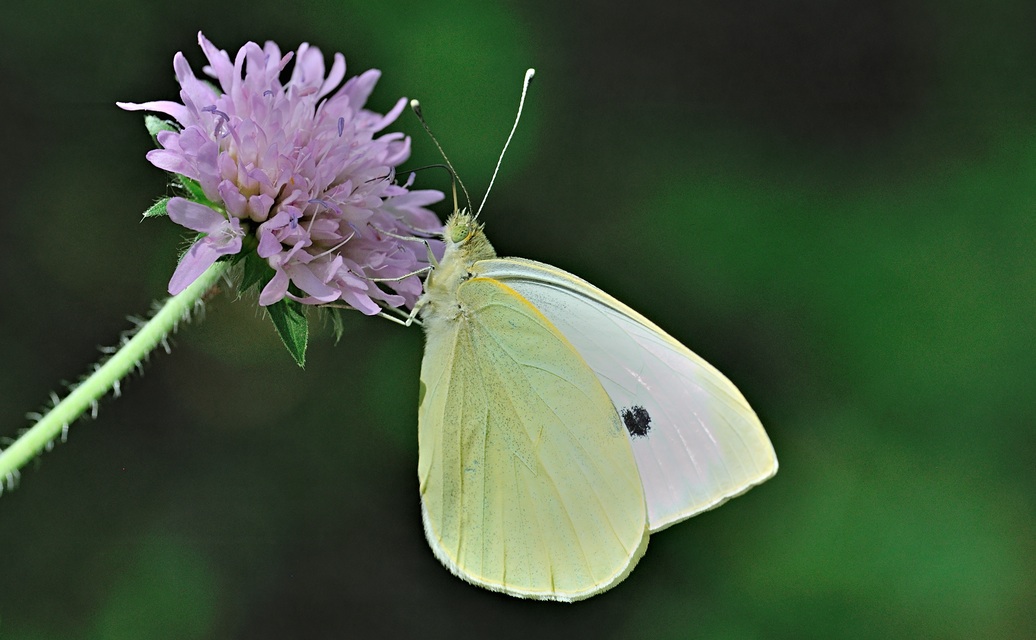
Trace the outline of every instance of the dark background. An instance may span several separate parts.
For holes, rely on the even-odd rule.
[[[520,601],[465,585],[438,564],[422,536],[417,488],[416,397],[423,335],[375,318],[352,317],[340,345],[317,326],[306,370],[296,368],[252,299],[219,298],[162,353],[93,419],[76,423],[67,442],[24,471],[21,487],[0,497],[0,637],[41,639],[438,637],[749,638],[1027,638],[1036,636],[1036,441],[1033,404],[1036,298],[1036,5],[1028,1],[975,3],[795,0],[723,2],[275,2],[44,1],[7,3],[0,21],[0,189],[0,358],[0,434],[13,436],[60,382],[76,378],[166,287],[182,232],[166,220],[139,222],[139,213],[165,191],[166,177],[143,159],[150,145],[139,115],[119,111],[113,102],[176,99],[171,60],[178,49],[200,70],[197,30],[231,53],[248,40],[274,39],[287,51],[304,41],[348,57],[350,75],[374,66],[385,72],[371,105],[384,111],[400,96],[416,97],[470,189],[479,200],[513,117],[524,68],[538,68],[528,110],[483,217],[499,253],[543,260],[582,275],[649,316],[728,375],[748,397],[769,431],[782,465],[776,478],[725,506],[658,534],[634,574],[612,591],[575,605]],[[409,113],[395,125],[414,136],[413,166],[436,161],[435,149]],[[418,185],[449,189],[446,175],[427,171]]]

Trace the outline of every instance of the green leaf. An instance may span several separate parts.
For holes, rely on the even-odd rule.
[[[190,239],[184,238],[179,249],[179,252],[177,260],[178,264],[184,257],[194,244],[206,236],[206,233],[198,232]]]
[[[157,201],[141,215],[145,218],[160,217],[168,215],[166,207],[171,198],[165,197]]]
[[[285,298],[274,304],[266,307],[275,327],[285,346],[300,367],[305,367],[305,354],[308,342],[308,322],[303,307],[300,303]]]
[[[204,204],[209,205],[213,204],[206,196],[201,186],[198,182],[180,174],[176,174],[176,177],[184,188],[189,194],[191,200]]]
[[[329,314],[335,343],[337,345],[343,335],[345,330],[343,317],[340,309],[329,309],[326,310]]]
[[[145,125],[152,138],[157,142],[157,135],[163,131],[178,131],[179,129],[177,125],[173,122],[168,120],[164,120],[154,115],[145,115]]]
[[[253,250],[243,254],[243,276],[238,290],[243,293],[254,286],[264,286],[272,278],[275,273],[274,269],[270,267],[266,260],[260,257]]]

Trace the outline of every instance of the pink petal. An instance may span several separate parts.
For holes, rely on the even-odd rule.
[[[158,132],[156,137],[159,144],[162,148],[176,150],[180,148],[179,141],[181,133],[182,132],[165,130]]]
[[[257,249],[257,254],[263,258],[268,258],[281,252],[283,248],[283,244],[279,241],[270,228],[261,228],[259,232],[259,241]]]
[[[348,97],[353,108],[358,109],[362,107],[372,92],[381,74],[380,70],[371,69],[358,76],[349,79],[335,95],[344,95]]]
[[[368,296],[346,287],[342,292],[342,300],[366,315],[375,315],[381,311],[381,308]]]
[[[278,269],[273,277],[264,287],[260,294],[259,301],[260,306],[267,306],[277,302],[285,296],[289,282],[289,277],[284,271]]]
[[[181,86],[181,96],[184,100],[186,105],[188,101],[197,106],[203,107],[214,102],[218,96],[210,85],[197,79],[182,53],[178,52],[174,58],[174,68],[177,79]]]
[[[249,216],[254,220],[261,222],[266,220],[274,203],[274,199],[269,195],[263,193],[258,195],[250,196],[248,200],[248,206]]]
[[[285,270],[297,286],[317,300],[324,302],[330,302],[340,298],[340,292],[336,289],[328,285],[318,278],[308,266],[295,263],[293,264],[285,265]]]
[[[189,114],[188,110],[181,104],[170,101],[152,101],[143,103],[116,102],[117,106],[128,111],[152,111],[166,114],[171,116],[181,124],[188,125]]]
[[[196,180],[200,179],[200,175],[193,165],[189,163],[182,153],[176,151],[163,149],[153,149],[146,154],[146,159],[158,168],[183,175],[189,178]]]
[[[220,252],[213,247],[207,238],[202,238],[191,247],[181,260],[170,280],[167,291],[172,295],[178,295],[192,283],[221,256]]]
[[[174,197],[167,204],[167,211],[171,220],[189,229],[208,234],[213,235],[219,232],[221,227],[228,223],[222,215],[210,208],[195,202],[190,201],[183,198]]]
[[[306,43],[302,43],[299,47],[296,54],[296,60],[289,83],[296,86],[298,90],[307,90],[311,92],[316,89],[315,84],[323,80],[324,72],[324,61],[321,52],[315,47],[311,47]]]
[[[333,64],[317,95],[318,99],[323,97],[332,91],[337,87],[344,77],[346,69],[346,64],[344,56],[340,53],[335,53]]]
[[[198,38],[199,43],[209,62],[209,65],[202,69],[217,79],[221,87],[225,93],[229,92],[232,82],[234,69],[227,53],[223,50],[218,49],[207,39],[199,31]]]
[[[402,112],[408,102],[405,97],[399,100],[393,108],[388,113],[378,120],[375,123],[372,127],[372,131],[379,131],[389,124],[396,120]],[[392,163],[388,164],[399,164],[398,162]],[[407,139],[408,145],[409,147],[409,139]]]
[[[240,192],[237,186],[229,180],[224,180],[219,184],[218,191],[220,196],[226,206],[227,211],[233,216],[238,217],[245,217],[247,200]]]

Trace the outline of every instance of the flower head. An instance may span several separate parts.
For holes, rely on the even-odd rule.
[[[371,69],[342,83],[347,66],[339,53],[327,73],[320,50],[303,43],[296,52],[283,55],[275,43],[246,43],[232,60],[199,33],[199,42],[210,64],[203,69],[219,86],[197,78],[181,52],[173,58],[182,102],[118,103],[124,109],[162,112],[174,118],[181,128],[157,134],[160,147],[146,156],[156,166],[197,182],[208,204],[173,197],[166,207],[172,221],[203,234],[187,251],[169,283],[170,294],[179,293],[221,256],[239,253],[250,246],[273,270],[260,295],[260,305],[270,305],[286,297],[309,305],[340,301],[371,315],[383,307],[411,306],[422,292],[417,276],[379,285],[371,279],[392,280],[427,266],[426,246],[399,237],[430,236],[442,229],[437,217],[425,206],[443,199],[440,191],[416,190],[395,182],[395,168],[410,156],[410,140],[399,132],[376,135],[399,116],[406,102],[403,98],[385,116],[362,108],[381,74]],[[282,83],[281,76],[294,56],[290,77]]]

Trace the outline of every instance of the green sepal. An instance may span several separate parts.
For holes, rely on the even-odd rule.
[[[301,303],[285,298],[276,303],[266,307],[273,323],[286,348],[300,367],[305,367],[305,354],[308,342],[308,322]]]
[[[189,195],[189,199],[213,208],[219,210],[217,206],[207,198],[200,184],[196,181],[180,174],[176,174],[176,177],[181,186],[186,190]]]
[[[267,261],[259,256],[254,250],[248,250],[247,253],[238,254],[243,262],[243,273],[238,292],[243,293],[254,286],[263,286],[272,279],[275,274],[274,268],[270,267]]]
[[[162,217],[168,215],[167,208],[167,204],[171,198],[165,197],[157,201],[141,215],[145,218]]]
[[[157,137],[160,132],[167,131],[178,131],[179,127],[172,121],[166,120],[153,115],[145,115],[145,126],[148,132],[157,145]]]
[[[177,260],[178,264],[184,257],[193,245],[206,236],[206,233],[198,232],[189,241],[185,238],[180,248]]]
[[[336,346],[344,334],[345,328],[343,317],[340,309],[334,309],[328,308],[327,312],[330,316],[331,325],[334,337],[334,342]]]

